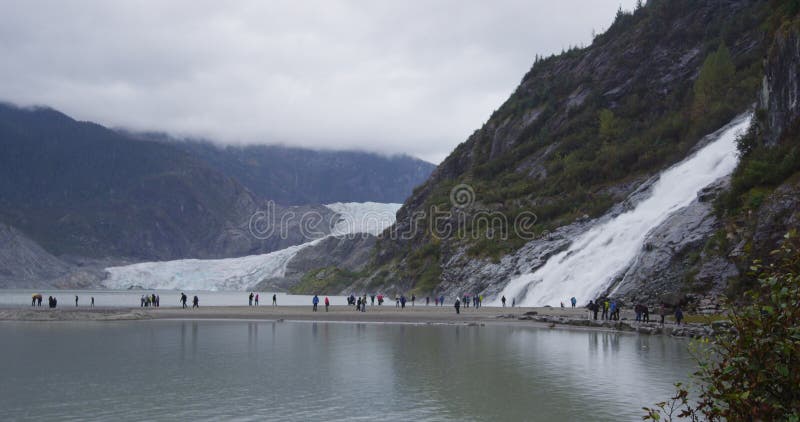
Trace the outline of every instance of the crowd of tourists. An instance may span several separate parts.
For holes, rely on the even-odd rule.
[[[152,294],[143,294],[140,299],[140,307],[160,307],[160,297],[154,293]]]
[[[621,302],[614,299],[604,298],[600,298],[595,300],[591,300],[586,307],[591,313],[594,320],[598,320],[598,313],[600,313],[600,319],[605,320],[613,320],[618,321],[620,318],[620,312],[623,306]],[[677,324],[681,325],[684,317],[683,312],[679,305],[672,308],[662,303],[657,311],[660,318],[660,323],[664,325],[667,315],[674,315]],[[636,322],[650,322],[650,309],[647,304],[637,303],[633,308]]]

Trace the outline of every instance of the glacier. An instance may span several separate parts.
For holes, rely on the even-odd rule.
[[[395,222],[396,213],[402,204],[366,202],[367,203],[336,203],[325,205],[336,213],[338,219],[333,226],[330,234],[305,243],[265,254],[233,258],[203,260],[199,259],[186,259],[156,262],[148,262],[105,268],[108,275],[103,284],[106,288],[117,289],[137,288],[167,290],[244,291],[269,278],[278,278],[284,276],[287,265],[300,250],[316,244],[331,236],[341,237],[367,233],[375,236]]]
[[[637,204],[630,210],[598,224],[573,240],[567,249],[549,258],[544,265],[530,273],[523,274],[511,279],[494,302],[498,306],[502,295],[509,301],[514,298],[517,304],[524,306],[558,306],[561,302],[568,303],[569,298],[574,297],[584,304],[601,294],[629,267],[643,247],[647,234],[662,223],[673,213],[687,206],[695,200],[699,191],[723,177],[730,175],[738,163],[736,136],[749,125],[752,115],[748,114],[738,117],[721,129],[709,136],[711,141],[692,155],[661,173],[652,188],[649,196]]]

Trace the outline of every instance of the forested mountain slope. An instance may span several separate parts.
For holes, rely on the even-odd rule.
[[[766,23],[776,2],[751,0],[651,1],[631,12],[620,11],[613,25],[588,47],[571,49],[559,55],[538,59],[509,99],[476,132],[454,150],[426,182],[404,203],[394,227],[377,244],[372,266],[354,286],[412,291],[425,294],[435,291],[493,293],[522,269],[533,270],[596,218],[618,207],[650,178],[689,155],[703,138],[754,106],[763,78],[763,59],[772,40]],[[522,236],[514,225],[516,218],[534,213],[537,221]],[[489,220],[488,225],[471,225],[472,217],[484,213],[501,213],[505,218]],[[442,237],[441,226],[464,227]],[[705,236],[693,241],[691,250],[704,246]],[[441,218],[440,211],[451,212],[449,220]]]

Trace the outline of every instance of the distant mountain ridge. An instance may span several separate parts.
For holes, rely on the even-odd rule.
[[[258,210],[262,201],[235,180],[220,173],[187,152],[163,143],[136,140],[93,123],[79,122],[48,108],[24,109],[3,105],[0,109],[0,221],[19,230],[56,256],[69,255],[100,258],[121,257],[128,259],[171,259],[179,257],[216,257],[235,256],[273,249],[277,246],[248,237],[247,226],[250,216]]]
[[[39,269],[36,274],[64,275],[70,272],[63,262],[132,262],[189,258],[225,258],[265,253],[307,241],[296,221],[290,224],[286,237],[277,236],[261,239],[251,233],[249,226],[254,213],[268,209],[267,200],[274,200],[275,225],[287,211],[299,216],[312,210],[323,217],[323,223],[314,229],[324,234],[328,232],[335,213],[318,203],[325,202],[371,200],[376,202],[399,198],[430,173],[433,165],[407,157],[390,158],[364,153],[315,152],[281,147],[252,147],[224,150],[204,144],[180,143],[143,139],[90,122],[79,122],[51,108],[21,108],[0,102],[0,221],[10,238],[22,239],[32,252],[25,256],[44,256],[43,251],[65,261],[37,260],[50,268]],[[15,280],[19,274],[35,274],[20,266],[30,266],[34,259],[20,260],[7,248],[0,250],[8,259],[0,258],[0,272]],[[290,186],[287,178],[295,164],[298,182]],[[379,189],[383,182],[392,192],[385,196]],[[291,155],[292,159],[270,156],[272,152]],[[369,172],[365,178],[356,174],[360,169]],[[302,172],[314,174],[311,178],[299,177]],[[361,189],[359,183],[375,182]],[[292,188],[303,195],[292,196]]]
[[[405,155],[385,156],[367,152],[315,150],[274,145],[218,146],[208,142],[184,141],[174,145],[205,161],[215,169],[237,180],[257,195],[287,205],[320,204],[339,202],[365,202],[402,203],[412,192],[415,187],[423,183],[434,170],[436,165]]]

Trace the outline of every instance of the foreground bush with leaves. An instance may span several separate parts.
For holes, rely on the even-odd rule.
[[[676,394],[667,401],[658,403],[652,408],[645,407],[644,420],[666,420],[685,419],[695,421],[800,421],[800,244],[795,231],[786,235],[780,249],[773,252],[776,264],[766,265],[757,262],[751,267],[752,275],[758,279],[758,287],[747,293],[747,304],[730,309],[732,328],[731,334],[721,336],[708,343],[708,347],[700,347],[699,361],[700,367],[696,374],[699,392],[690,395],[687,385],[677,384]]]

